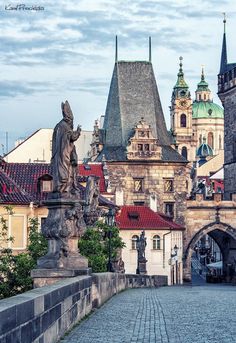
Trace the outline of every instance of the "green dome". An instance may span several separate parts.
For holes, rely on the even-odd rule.
[[[198,157],[202,157],[213,156],[213,151],[211,147],[205,142],[205,139],[204,141],[199,147],[196,152],[196,156]]]
[[[218,105],[212,102],[206,101],[202,101],[198,102],[196,100],[193,104],[192,109],[193,111],[192,118],[224,118],[224,112],[222,108]]]

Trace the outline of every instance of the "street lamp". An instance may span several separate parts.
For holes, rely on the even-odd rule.
[[[110,228],[114,225],[115,222],[113,209],[111,208],[109,208],[109,210],[107,214],[106,215],[106,224],[107,224],[109,228],[107,232],[108,242],[108,256],[107,271],[110,272],[114,272],[111,260],[111,242],[112,232]]]
[[[175,243],[175,245],[173,249],[172,250],[171,257],[174,261],[175,260],[176,277],[176,285],[178,282],[178,255],[177,257],[178,253],[178,249],[179,249]]]

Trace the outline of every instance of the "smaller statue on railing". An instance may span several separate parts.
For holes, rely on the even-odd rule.
[[[137,269],[136,273],[139,274],[146,274],[146,263],[147,261],[145,257],[145,251],[147,243],[146,242],[145,232],[143,230],[140,235],[141,236],[137,238],[136,246],[137,252]]]

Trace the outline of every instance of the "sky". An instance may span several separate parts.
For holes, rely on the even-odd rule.
[[[183,56],[183,65],[185,77],[193,97],[196,86],[200,79],[201,66],[204,65],[206,78],[213,93],[213,100],[220,105],[217,95],[217,76],[219,68],[223,29],[223,12],[227,13],[227,38],[229,62],[236,62],[236,41],[234,35],[234,30],[236,15],[236,2],[229,0],[129,0],[63,0],[57,1],[26,0],[22,2],[1,1],[0,6],[0,150],[0,155],[7,151],[6,132],[8,136],[8,151],[12,148],[15,140],[22,137],[27,137],[39,128],[53,128],[61,118],[61,101],[69,100],[74,116],[74,125],[81,124],[83,130],[92,130],[95,120],[105,113],[107,99],[115,58],[115,36],[118,35],[118,60],[148,60],[148,37],[152,36],[152,62],[167,124],[169,128],[169,109],[172,89],[176,81],[179,64],[179,56]]]

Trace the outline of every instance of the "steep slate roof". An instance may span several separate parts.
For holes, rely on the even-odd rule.
[[[224,29],[222,45],[221,56],[220,69],[219,74],[223,74],[231,70],[235,67],[236,67],[236,63],[228,63],[227,54],[227,48],[226,37],[225,26],[226,22],[224,19]]]
[[[116,216],[116,220],[117,226],[121,229],[165,229],[182,230],[185,228],[179,225],[172,221],[167,219],[167,217],[151,210],[148,206],[122,206],[120,213]]]
[[[111,82],[104,121],[103,130],[105,131],[104,138],[105,136],[104,148],[96,160],[101,162],[104,153],[107,160],[117,160],[122,161],[126,160],[126,147],[136,125],[142,118],[151,126],[153,136],[158,139],[160,145],[165,146],[170,146],[170,138],[167,131],[161,104],[153,69],[151,62],[139,61],[133,62],[119,61],[115,64]],[[174,161],[185,161],[176,151],[174,154]],[[165,151],[165,155],[168,161],[171,157]]]

